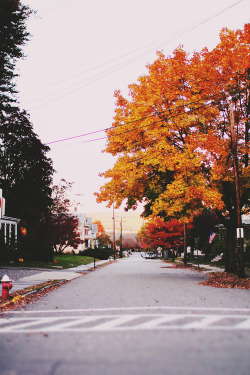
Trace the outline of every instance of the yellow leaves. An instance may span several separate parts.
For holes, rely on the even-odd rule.
[[[201,174],[193,175],[188,176],[178,175],[172,183],[168,185],[164,193],[159,196],[153,207],[154,214],[158,214],[162,211],[165,211],[168,216],[173,217],[189,217],[193,215],[198,208],[207,207],[211,209],[215,209],[222,210],[224,206],[222,199],[222,195],[218,192],[216,188],[209,186],[204,178]]]
[[[109,206],[114,201],[118,207],[124,200],[129,199],[128,209],[144,199],[150,209],[150,213],[158,214],[164,210],[170,216],[192,215],[193,211],[202,206],[225,211],[222,185],[233,181],[231,150],[231,140],[227,98],[231,95],[237,116],[239,164],[242,183],[242,189],[249,189],[249,172],[243,165],[244,156],[250,149],[244,138],[246,126],[250,118],[247,111],[249,79],[246,70],[249,66],[249,55],[250,25],[246,25],[243,31],[239,30],[235,32],[224,29],[221,35],[221,43],[211,52],[205,49],[190,56],[180,47],[175,50],[172,56],[165,57],[162,52],[158,52],[156,61],[148,66],[148,74],[140,77],[137,82],[129,86],[129,99],[123,97],[120,91],[115,91],[116,103],[115,115],[112,128],[107,131],[108,143],[105,151],[119,157],[113,168],[102,175],[109,180],[101,189],[100,193],[96,193],[98,202],[107,201]]]
[[[14,303],[18,301],[23,298],[25,297],[23,295],[19,295],[15,297],[12,299],[13,304]]]

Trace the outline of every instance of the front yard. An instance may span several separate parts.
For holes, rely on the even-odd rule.
[[[54,261],[50,262],[44,262],[26,261],[21,259],[17,262],[1,262],[0,264],[0,268],[6,267],[19,267],[40,268],[62,268],[64,269],[78,266],[88,264],[94,262],[94,258],[90,257],[76,255],[68,254],[57,254],[55,255],[54,256]]]

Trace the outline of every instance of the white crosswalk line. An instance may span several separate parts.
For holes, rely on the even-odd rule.
[[[70,321],[59,324],[53,324],[53,326],[48,327],[47,326],[46,331],[52,331],[50,332],[56,331],[65,330],[69,328],[73,328],[75,326],[80,325],[83,323],[95,322],[96,321],[102,317],[98,316],[86,316],[84,317],[72,318],[72,316]]]
[[[134,320],[139,316],[136,315],[124,315],[126,316],[115,317],[107,322],[100,324],[93,328],[91,329],[100,331],[105,330],[112,330],[118,328],[116,327]],[[119,328],[121,328],[120,326]]]
[[[210,316],[202,317],[198,317],[198,321],[194,321],[190,323],[185,324],[184,327],[187,328],[193,329],[194,328],[203,328],[207,327],[213,323],[215,323],[223,319],[223,316],[217,315],[215,316]]]
[[[58,318],[53,318],[49,317],[51,318],[33,318],[31,321],[30,317],[28,322],[26,321],[25,323],[15,324],[14,325],[1,328],[2,331],[2,329],[7,331],[10,330],[18,331],[19,330],[28,329],[33,326],[49,323],[52,321],[57,319]],[[24,319],[20,320],[19,318],[19,321],[21,321]],[[17,319],[14,320],[17,321]],[[10,323],[10,320],[9,321]]]
[[[210,309],[206,312],[204,310],[194,308],[192,312],[188,309],[183,308],[182,311],[164,311],[162,307],[156,311],[149,309],[146,311],[142,308],[140,312],[136,309],[132,308],[130,313],[128,308],[122,309],[113,309],[112,314],[110,309],[87,309],[76,311],[77,310],[59,311],[48,312],[34,311],[32,316],[30,311],[22,312],[21,316],[9,313],[6,318],[0,318],[0,333],[12,333],[39,332],[86,332],[117,331],[170,330],[187,330],[194,329],[217,330],[250,330],[250,311],[245,309],[224,310]]]
[[[243,321],[237,324],[236,324],[234,328],[237,329],[250,329],[250,318],[249,318],[247,319],[246,319]]]
[[[153,318],[152,320],[138,325],[137,328],[142,329],[152,329],[158,327],[159,327],[160,324],[164,323],[168,323],[174,321],[178,319],[178,320],[185,316],[186,315],[169,315],[171,314],[163,316],[157,318]]]

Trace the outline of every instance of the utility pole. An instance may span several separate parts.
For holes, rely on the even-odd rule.
[[[239,243],[237,255],[238,255],[239,269],[239,277],[245,277],[244,263],[243,258],[243,239],[244,235],[242,226],[241,217],[240,193],[239,182],[238,164],[237,147],[237,143],[235,130],[234,119],[234,112],[232,104],[230,104],[230,109],[229,107],[230,113],[231,134],[232,140],[232,154],[233,158],[234,176],[235,183],[236,199],[236,204],[237,226],[237,233],[238,243]]]
[[[122,218],[121,216],[121,220],[120,224],[121,228],[120,243],[120,258],[124,257],[123,256],[122,251]]]
[[[113,205],[113,249],[114,261],[116,258],[116,251],[115,236],[115,219],[114,206],[114,202]]]
[[[187,264],[187,232],[186,223],[184,220],[184,264]]]

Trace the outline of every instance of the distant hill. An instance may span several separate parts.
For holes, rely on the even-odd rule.
[[[115,220],[116,236],[120,234],[121,226],[121,217],[122,219],[122,230],[124,234],[129,233],[136,234],[144,224],[144,219],[140,217],[141,213],[136,211],[127,212],[119,211],[115,210]],[[111,208],[109,212],[88,212],[86,215],[94,220],[100,220],[103,225],[106,232],[109,233],[113,233],[113,213]]]

